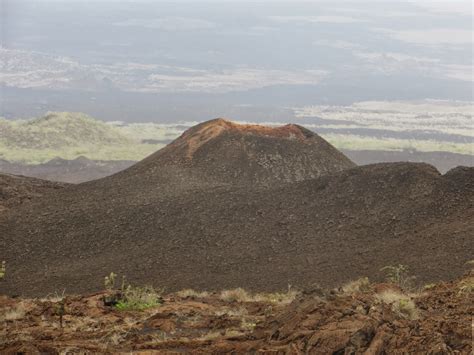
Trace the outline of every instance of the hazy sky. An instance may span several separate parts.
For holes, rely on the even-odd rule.
[[[15,117],[58,109],[82,111],[103,116],[107,119],[136,120],[139,115],[149,121],[152,112],[161,120],[178,120],[184,115],[238,114],[249,107],[260,107],[266,115],[277,114],[285,107],[326,103],[338,105],[370,100],[411,100],[434,99],[471,101],[473,88],[473,23],[471,2],[393,1],[274,2],[270,1],[251,2],[211,1],[206,2],[118,1],[82,1],[0,0],[1,42],[0,54],[1,116]],[[119,112],[111,107],[114,99],[127,107]]]

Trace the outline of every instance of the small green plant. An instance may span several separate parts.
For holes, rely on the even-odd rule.
[[[112,272],[104,278],[104,286],[108,293],[104,295],[102,300],[106,306],[112,306],[119,310],[125,311],[130,310],[140,311],[160,305],[162,301],[161,294],[162,290],[159,292],[150,286],[140,287],[135,287],[131,285],[126,285],[126,280],[125,276],[122,276],[122,280],[119,290],[116,286],[117,273]]]
[[[158,306],[162,303],[162,299],[160,293],[151,286],[135,287],[128,285],[122,292],[121,299],[116,303],[115,308],[122,311],[126,311],[130,310],[137,311],[142,311],[146,309]]]
[[[6,272],[6,261],[2,261],[0,268],[0,280],[4,279]]]
[[[59,317],[60,327],[62,330],[63,326],[63,318],[66,312],[65,307],[66,302],[66,298],[62,298],[59,302],[56,303],[55,308],[55,314]]]
[[[409,271],[409,267],[405,265],[399,264],[400,265],[389,266],[385,266],[379,270],[385,272],[387,282],[389,282],[397,285],[403,290],[409,290],[413,288],[413,284],[416,277],[415,276],[411,276]]]

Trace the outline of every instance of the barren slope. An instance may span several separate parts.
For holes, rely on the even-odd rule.
[[[472,258],[473,243],[473,168],[460,168],[442,176],[433,167],[422,164],[382,164],[353,168],[330,176],[265,189],[230,186],[213,187],[176,193],[171,197],[158,189],[146,191],[135,197],[117,194],[112,200],[97,190],[75,186],[22,207],[2,224],[3,241],[1,258],[5,258],[9,267],[9,277],[1,287],[9,293],[42,294],[66,288],[70,293],[101,289],[104,276],[112,271],[127,275],[133,281],[163,286],[170,290],[192,287],[210,289],[244,286],[256,290],[285,289],[288,284],[306,286],[316,282],[326,286],[333,286],[362,275],[377,277],[379,268],[386,265],[400,263],[409,265],[420,278],[420,282],[449,278],[459,275],[461,263]]]
[[[462,262],[472,258],[473,242],[473,168],[458,168],[443,176],[431,165],[410,163],[384,164],[357,167],[320,137],[298,126],[290,125],[274,129],[258,126],[239,126],[223,120],[213,120],[190,129],[170,145],[132,167],[110,177],[74,186],[15,209],[0,219],[0,260],[7,260],[8,277],[0,287],[6,292],[37,295],[64,289],[71,293],[101,289],[103,277],[112,271],[127,275],[130,280],[165,287],[169,290],[191,287],[208,289],[244,286],[256,290],[286,289],[288,284],[304,286],[317,282],[325,286],[333,286],[362,275],[376,276],[380,267],[396,263],[408,264],[425,281],[458,276]]]
[[[29,201],[35,197],[39,197],[49,192],[57,190],[67,185],[63,183],[58,183],[40,179],[22,176],[7,174],[0,174],[0,213],[7,209],[13,208],[26,201]]]

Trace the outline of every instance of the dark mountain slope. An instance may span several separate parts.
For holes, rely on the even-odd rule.
[[[472,258],[474,227],[472,223],[474,215],[474,168],[458,168],[443,176],[427,164],[400,163],[362,166],[314,179],[262,188],[257,185],[223,185],[184,190],[171,194],[148,189],[135,196],[107,191],[101,196],[99,190],[87,183],[42,198],[20,208],[0,225],[2,240],[0,259],[6,259],[10,273],[1,286],[3,292],[38,295],[66,288],[68,292],[92,291],[102,288],[103,276],[113,271],[125,275],[132,281],[164,286],[169,290],[193,287],[208,289],[241,286],[257,290],[285,289],[287,285],[306,286],[316,282],[326,286],[334,286],[363,275],[375,278],[380,276],[379,269],[386,265],[400,263],[409,265],[422,282],[449,278],[460,275],[464,262]]]
[[[43,195],[49,192],[57,190],[66,186],[68,184],[61,183],[57,183],[39,179],[22,176],[7,174],[0,174],[0,213],[7,209],[17,206],[24,202]]]

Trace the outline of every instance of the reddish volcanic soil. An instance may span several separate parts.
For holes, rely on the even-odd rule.
[[[164,297],[161,305],[142,311],[120,311],[104,305],[103,298],[111,293],[104,292],[88,296],[68,296],[63,303],[60,298],[24,299],[0,298],[0,352],[5,353],[52,354],[133,352],[137,354],[173,354],[180,353],[213,354],[219,353],[302,354],[470,354],[472,350],[471,328],[472,324],[474,276],[466,276],[458,281],[428,286],[425,290],[403,296],[415,307],[407,312],[400,312],[396,307],[399,301],[388,302],[380,296],[397,290],[397,286],[388,284],[371,285],[347,290],[340,289],[328,292],[318,289],[293,295],[294,301],[288,304],[289,299],[276,300],[267,295],[258,297],[245,294],[234,300],[225,299],[219,294],[171,294]],[[63,309],[61,328],[59,309]],[[466,290],[466,285],[470,285],[470,291]]]

